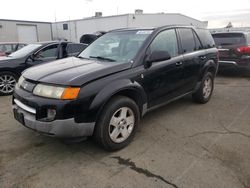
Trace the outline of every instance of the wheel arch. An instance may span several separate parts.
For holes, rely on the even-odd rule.
[[[20,77],[20,73],[19,75],[15,70],[7,68],[1,68],[0,70],[0,74],[4,72],[9,72],[15,75],[16,76],[18,77],[16,78]]]
[[[211,60],[209,60],[204,64],[202,69],[201,70],[200,76],[199,77],[199,81],[201,81],[203,77],[206,72],[210,72],[215,76],[217,72],[217,66],[215,62],[216,61],[209,59]]]
[[[125,80],[121,80],[115,81],[109,84],[98,93],[92,102],[90,106],[90,109],[98,109],[97,117],[101,112],[105,105],[115,96],[124,96],[129,98],[133,100],[137,104],[140,111],[140,115],[142,115],[144,110],[144,106],[147,102],[147,97],[145,92],[141,85],[137,82],[134,81],[134,82],[128,79],[123,79]]]

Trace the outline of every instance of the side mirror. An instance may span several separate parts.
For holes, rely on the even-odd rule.
[[[170,54],[166,51],[153,51],[149,56],[148,60],[147,58],[147,63],[151,63],[163,61],[171,59],[171,58]]]
[[[33,62],[35,58],[34,54],[30,55],[29,55],[26,61],[27,62]]]

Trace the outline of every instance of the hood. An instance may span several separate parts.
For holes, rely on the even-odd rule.
[[[3,60],[4,61],[14,60],[15,58],[8,56],[0,56],[0,64]]]
[[[127,69],[131,67],[130,63],[105,62],[101,61],[93,60],[81,59],[74,57],[63,59],[37,66],[27,69],[23,74],[24,77],[28,79],[40,82],[59,85],[80,86],[88,82],[99,78],[111,74]]]
[[[19,61],[21,59],[13,58],[15,57],[5,56],[0,56],[0,67],[7,67],[12,64],[9,63],[15,63]]]

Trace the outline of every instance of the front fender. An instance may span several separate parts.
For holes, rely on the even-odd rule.
[[[145,92],[141,85],[137,82],[136,81],[132,81],[129,79],[123,79],[121,80],[117,80],[112,82],[103,88],[95,97],[90,106],[90,108],[91,110],[100,108],[101,107],[113,96],[118,93],[124,91],[129,90],[133,92],[135,92],[135,96],[137,93],[140,97],[141,104],[145,104],[147,100],[147,97]]]

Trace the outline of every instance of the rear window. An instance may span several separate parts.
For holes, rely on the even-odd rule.
[[[211,34],[208,30],[204,29],[196,29],[196,32],[199,38],[200,39],[203,46],[203,48],[205,48],[206,49],[215,47],[215,43],[213,38]]]
[[[246,43],[246,41],[245,37],[243,33],[221,33],[217,34],[213,34],[213,37],[215,42],[217,46],[233,45],[237,45],[244,44]]]

